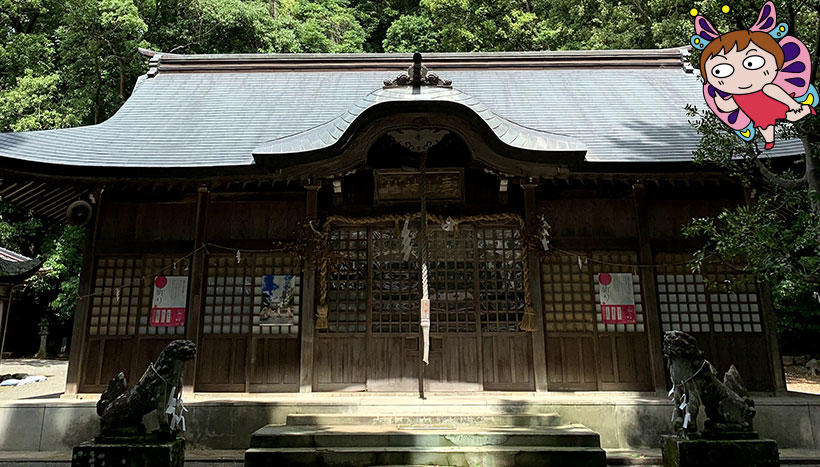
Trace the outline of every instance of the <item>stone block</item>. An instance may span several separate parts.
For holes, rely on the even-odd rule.
[[[43,426],[43,416],[45,408],[41,406],[37,407],[23,406],[19,407],[11,406],[0,410],[0,451],[13,450],[35,451],[40,450],[40,446],[41,434]]]
[[[73,406],[46,406],[39,450],[46,451],[66,451],[99,433],[99,418],[94,407],[83,405]]]
[[[72,455],[72,467],[111,466],[142,467],[184,467],[184,439],[178,438],[172,441],[165,443],[127,444],[106,444],[91,442],[87,442],[74,447]]]
[[[664,437],[663,450],[663,467],[776,467],[780,465],[777,443],[773,440],[765,439],[719,440],[688,440],[670,436]]]

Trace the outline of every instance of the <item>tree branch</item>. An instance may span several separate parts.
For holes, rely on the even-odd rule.
[[[788,190],[797,188],[803,185],[806,181],[806,177],[805,173],[801,178],[791,180],[781,177],[769,170],[759,158],[754,158],[753,160],[756,166],[767,181],[784,189]]]

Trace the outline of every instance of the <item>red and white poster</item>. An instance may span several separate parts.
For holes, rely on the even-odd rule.
[[[600,273],[598,276],[601,316],[603,324],[636,324],[636,311],[633,284],[633,278],[631,273]]]
[[[154,288],[152,306],[150,314],[150,325],[156,327],[181,326],[185,324],[185,319],[187,299],[187,294],[188,276],[156,276],[154,283]]]

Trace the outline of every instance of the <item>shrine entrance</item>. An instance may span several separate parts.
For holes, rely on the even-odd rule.
[[[490,224],[462,223],[450,230],[431,224],[428,228],[428,270],[430,309],[430,339],[429,364],[423,370],[425,391],[525,390],[534,390],[531,336],[519,329],[525,307],[523,250],[519,226],[508,223]],[[421,295],[421,270],[418,254],[418,220],[398,225],[341,226],[332,230],[329,238],[330,248],[340,259],[327,275],[328,328],[317,333],[316,383],[321,390],[418,391],[423,347],[419,331],[419,306]]]

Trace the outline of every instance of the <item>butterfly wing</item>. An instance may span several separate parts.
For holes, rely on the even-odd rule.
[[[762,7],[758,18],[754,24],[750,29],[752,31],[770,32],[777,24],[776,17],[776,13],[774,5],[771,1],[767,1]]]
[[[773,82],[788,93],[796,97],[806,96],[810,95],[810,78],[811,74],[810,63],[811,55],[805,45],[799,40],[792,36],[786,36],[779,42],[784,54],[784,62]],[[816,97],[813,102],[816,106]]]
[[[711,41],[718,37],[720,34],[714,26],[702,15],[698,15],[695,19],[695,30],[696,34],[707,41]]]

